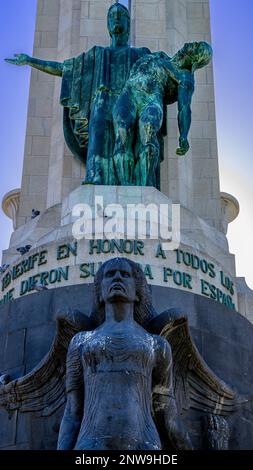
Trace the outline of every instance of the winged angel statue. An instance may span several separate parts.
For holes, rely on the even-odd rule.
[[[38,366],[25,376],[12,381],[6,376],[1,376],[0,395],[0,404],[9,411],[16,410],[23,412],[41,412],[42,417],[51,415],[66,402],[65,410],[60,429],[57,449],[100,450],[120,450],[193,449],[192,442],[181,415],[191,409],[217,416],[227,416],[237,407],[238,399],[233,391],[212,372],[199,353],[191,337],[187,319],[172,309],[157,315],[152,305],[151,294],[144,275],[139,265],[127,259],[115,258],[103,264],[96,275],[94,285],[94,303],[89,317],[77,311],[70,311],[66,314],[58,315],[56,335],[50,350]]]

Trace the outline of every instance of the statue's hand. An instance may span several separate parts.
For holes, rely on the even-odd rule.
[[[14,54],[14,57],[16,58],[9,58],[5,59],[5,61],[11,64],[13,64],[19,66],[28,65],[30,57],[26,54],[22,54],[24,53],[20,54]]]
[[[176,151],[176,154],[181,156],[185,155],[188,151],[190,147],[189,144],[188,140],[183,138],[180,138],[179,141],[179,146]]]

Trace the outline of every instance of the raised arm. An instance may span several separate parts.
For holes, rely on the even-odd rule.
[[[183,424],[178,412],[173,387],[173,370],[171,349],[168,342],[162,338],[158,339],[159,344],[157,352],[157,357],[156,366],[153,373],[153,407],[158,428],[160,430],[161,436],[165,436],[171,445],[177,450],[193,450],[191,440]]]
[[[63,63],[54,61],[48,61],[32,57],[26,54],[15,54],[14,57],[15,58],[5,59],[6,62],[19,66],[28,65],[43,72],[56,76],[62,76],[63,72]]]
[[[192,97],[194,90],[194,78],[190,79],[190,76],[189,78],[181,80],[180,84],[178,88],[178,123],[180,135],[179,142],[179,147],[176,151],[177,155],[185,155],[189,149],[188,134],[190,129],[191,123],[191,105]]]
[[[73,339],[70,345],[67,358],[66,386],[67,396],[67,402],[63,418],[61,423],[57,448],[59,450],[73,450],[75,446],[78,437],[83,416],[84,402],[84,386],[82,365],[80,359],[78,342],[77,340],[80,335],[76,335]]]

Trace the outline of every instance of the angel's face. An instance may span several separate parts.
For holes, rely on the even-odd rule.
[[[136,301],[136,290],[135,281],[131,267],[127,261],[119,259],[110,261],[105,268],[101,285],[101,300],[106,303],[107,302],[111,303],[114,302],[125,302],[132,303]]]

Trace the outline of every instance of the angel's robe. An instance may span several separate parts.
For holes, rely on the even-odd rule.
[[[123,88],[129,76],[132,65],[142,56],[151,52],[146,48],[135,48],[127,46],[114,48],[95,46],[87,52],[64,62],[61,96],[61,103],[64,107],[64,132],[66,143],[74,155],[80,160],[86,164],[86,182],[101,184],[115,184],[112,160],[114,145],[114,137],[112,113],[116,100]]]

